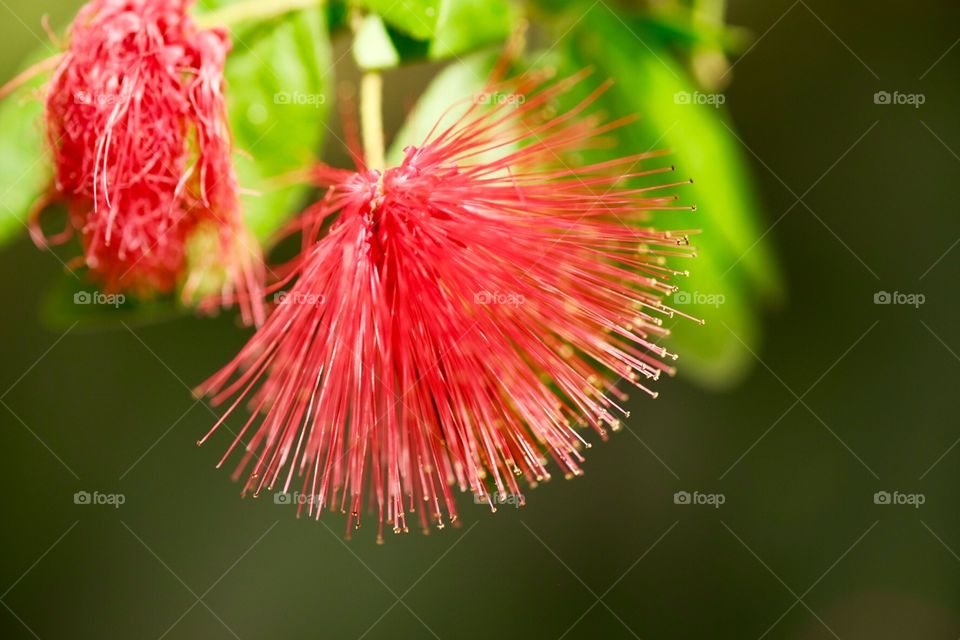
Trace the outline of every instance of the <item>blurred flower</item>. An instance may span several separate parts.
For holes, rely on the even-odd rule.
[[[248,239],[238,207],[236,181],[230,157],[232,145],[225,114],[223,70],[231,42],[222,30],[199,30],[187,14],[188,0],[95,0],[82,7],[69,32],[69,44],[51,79],[46,107],[49,140],[56,167],[55,199],[64,201],[84,247],[86,265],[107,290],[131,290],[141,295],[169,292],[190,276],[186,272],[186,244],[201,225],[215,228],[219,236],[218,259],[225,273],[220,296],[225,302],[240,301],[246,321],[262,321],[263,314],[258,294],[263,275],[258,247]],[[34,237],[44,241],[35,220]]]
[[[279,286],[291,287],[266,322],[232,362],[198,389],[218,403],[234,399],[227,412],[203,441],[247,398],[253,413],[221,461],[221,465],[238,445],[245,452],[235,477],[249,472],[244,492],[275,488],[287,493],[297,476],[300,508],[317,517],[325,506],[348,512],[347,534],[367,503],[377,512],[380,539],[385,522],[397,532],[408,530],[408,515],[415,512],[422,528],[457,521],[452,486],[491,506],[521,494],[520,479],[532,487],[551,478],[553,464],[567,477],[580,475],[586,441],[578,430],[589,427],[602,438],[620,427],[626,395],[615,386],[620,379],[655,397],[648,385],[672,369],[662,361],[676,358],[656,342],[667,334],[660,317],[675,314],[660,299],[677,289],[666,281],[680,273],[666,265],[667,257],[693,255],[683,233],[660,232],[648,226],[651,210],[691,210],[656,192],[672,186],[648,178],[673,171],[671,166],[637,170],[639,164],[663,154],[647,153],[576,168],[566,163],[574,153],[604,142],[602,136],[623,124],[581,114],[606,87],[601,87],[571,112],[556,114],[555,99],[582,80],[582,75],[550,84],[537,74],[492,87],[484,95],[519,96],[511,100],[471,100],[449,128],[436,126],[421,147],[407,147],[402,165],[381,172],[362,168],[355,172],[320,166],[311,174],[327,194],[301,217],[305,248]],[[622,186],[624,179],[644,177],[654,185],[643,188]]]

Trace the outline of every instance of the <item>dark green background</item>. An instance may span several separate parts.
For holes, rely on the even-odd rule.
[[[767,341],[747,382],[729,393],[703,392],[681,380],[666,381],[657,402],[635,398],[630,428],[590,451],[585,478],[548,483],[528,496],[528,507],[491,514],[462,500],[462,528],[393,537],[378,547],[371,529],[344,543],[341,516],[299,521],[269,498],[241,501],[226,472],[212,469],[229,436],[220,434],[204,449],[193,444],[215,418],[187,390],[231,357],[246,336],[227,319],[182,321],[99,334],[49,332],[36,320],[40,296],[62,267],[24,239],[0,254],[1,390],[3,524],[0,536],[0,637],[7,638],[350,638],[621,638],[957,638],[960,634],[960,526],[958,495],[960,373],[957,278],[960,261],[957,185],[960,172],[960,45],[934,64],[960,37],[960,6],[953,0],[900,3],[757,0],[732,2],[731,22],[749,27],[760,40],[737,64],[727,101],[752,160],[791,294],[785,308],[767,320]],[[78,4],[7,1],[0,4],[2,74],[9,78],[21,56],[36,46],[43,12],[62,25]],[[124,493],[127,503],[119,509],[73,504],[76,490]],[[927,301],[921,308],[872,304],[877,290],[924,293]],[[725,494],[721,509],[673,504],[678,490]],[[878,490],[925,494],[921,508],[874,505]],[[923,107],[874,105],[878,90],[925,94]],[[418,87],[392,88],[412,101]]]

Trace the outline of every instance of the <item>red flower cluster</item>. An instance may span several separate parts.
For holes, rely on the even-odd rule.
[[[529,77],[495,87],[469,105],[453,126],[433,131],[423,146],[407,148],[403,163],[382,173],[361,167],[358,173],[321,166],[313,174],[327,195],[303,215],[304,251],[281,286],[288,287],[275,311],[235,359],[197,391],[215,394],[214,402],[234,401],[205,441],[245,398],[254,412],[220,463],[239,445],[245,454],[236,474],[249,472],[244,491],[297,489],[312,516],[329,506],[350,513],[347,528],[359,525],[359,513],[366,504],[376,512],[381,536],[384,523],[405,532],[411,512],[423,528],[458,518],[451,487],[470,492],[490,505],[522,495],[519,479],[531,486],[551,478],[551,462],[567,477],[581,475],[582,449],[589,446],[578,429],[589,427],[602,438],[619,427],[626,395],[615,386],[621,379],[655,397],[648,384],[672,369],[662,361],[676,358],[656,342],[668,333],[660,319],[674,314],[660,299],[677,289],[666,281],[681,273],[667,266],[666,257],[693,255],[684,236],[648,227],[651,210],[690,210],[656,191],[677,185],[626,186],[626,179],[672,172],[670,165],[639,171],[637,165],[662,154],[647,153],[578,168],[565,162],[623,124],[581,114],[600,91],[570,111],[556,116],[553,105],[582,78],[577,77],[551,84]],[[517,96],[512,100],[485,100],[490,95]]]
[[[259,296],[262,266],[256,241],[248,240],[238,208],[236,180],[230,157],[232,144],[226,120],[223,71],[230,43],[225,31],[198,29],[187,13],[188,0],[93,0],[80,11],[69,33],[69,45],[51,80],[46,108],[49,137],[56,168],[55,197],[67,203],[72,225],[81,235],[87,266],[108,290],[127,289],[140,293],[167,292],[185,280],[186,247],[191,235],[199,229],[216,229],[219,235],[220,263],[226,270],[226,298],[241,301],[247,320],[263,320]]]

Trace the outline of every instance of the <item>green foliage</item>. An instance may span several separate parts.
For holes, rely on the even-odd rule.
[[[562,57],[570,72],[593,65],[599,78],[614,78],[615,84],[601,99],[602,106],[615,117],[637,113],[638,120],[617,134],[621,144],[607,153],[614,155],[667,148],[682,177],[695,177],[696,183],[676,191],[683,201],[697,203],[697,214],[670,213],[657,216],[658,228],[701,229],[703,234],[691,237],[700,257],[683,266],[691,275],[677,284],[689,299],[681,295],[678,309],[707,321],[704,327],[682,319],[672,324],[671,349],[684,355],[680,370],[707,385],[733,385],[752,363],[759,338],[759,310],[766,304],[775,303],[782,294],[782,283],[768,244],[762,240],[758,210],[744,157],[717,97],[704,97],[667,50],[638,23],[602,10],[586,15],[571,34]]]
[[[450,110],[451,105],[458,100],[467,99],[481,92],[496,60],[496,54],[481,54],[472,55],[450,64],[437,74],[419,99],[392,143],[387,154],[387,163],[393,165],[399,164],[403,158],[403,149],[409,145],[421,146],[433,127],[440,121],[439,130],[454,123],[458,114],[456,109]]]
[[[517,17],[514,7],[508,0],[444,0],[441,4],[441,9],[434,34],[430,43],[429,57],[433,59],[442,59],[463,54],[504,40],[509,36]]]
[[[355,60],[361,69],[383,69],[397,66],[400,62],[400,55],[381,17],[376,14],[371,14],[364,19],[356,34],[352,51]]]
[[[357,0],[357,4],[372,12],[382,16],[384,20],[405,33],[419,40],[431,40],[435,35],[442,4],[446,4],[446,0]]]
[[[392,47],[384,41],[383,34],[365,23],[360,31],[354,55],[362,68],[386,68],[392,49],[398,56],[397,63],[415,61],[421,59],[440,60],[464,55],[482,48],[503,42],[510,35],[519,16],[516,5],[506,0],[384,0],[357,0],[358,4],[382,19],[392,40]]]
[[[45,134],[42,121],[44,108],[42,88],[49,74],[41,74],[20,87],[0,103],[0,245],[10,242],[26,230],[27,218],[32,207],[50,186],[52,179],[52,168],[46,148]],[[29,56],[22,68],[27,68],[51,55],[46,48],[41,48]]]
[[[326,123],[332,101],[333,65],[325,12],[317,7],[288,14],[284,17],[246,27],[242,25],[233,31],[234,51],[228,59],[226,72],[229,116],[236,149],[235,164],[241,188],[255,192],[242,197],[242,204],[245,218],[250,229],[261,242],[267,242],[275,232],[301,208],[310,189],[303,185],[277,183],[277,177],[308,166],[316,160],[327,130]]]
[[[705,47],[719,51],[742,47],[743,34],[718,23],[695,19],[689,9],[669,4],[630,15],[586,2],[535,0],[523,4],[509,0],[333,0],[273,18],[241,21],[230,28],[234,46],[226,70],[229,117],[236,149],[235,160],[245,219],[256,238],[268,249],[280,228],[302,208],[312,189],[301,181],[282,178],[313,163],[321,150],[334,97],[330,30],[346,30],[355,9],[364,11],[351,50],[361,69],[388,69],[404,63],[455,58],[430,84],[396,136],[387,156],[389,164],[401,162],[405,146],[422,144],[429,131],[454,102],[480,93],[502,46],[520,20],[522,5],[559,40],[536,64],[558,66],[561,76],[592,67],[596,74],[582,86],[584,93],[609,77],[616,82],[597,105],[613,118],[636,114],[639,119],[615,134],[618,145],[584,151],[577,160],[585,162],[657,149],[670,150],[680,178],[693,177],[697,181],[676,191],[682,202],[698,204],[698,213],[661,213],[655,217],[659,228],[702,230],[691,237],[700,257],[678,268],[690,270],[672,304],[679,310],[707,321],[705,326],[676,317],[670,347],[683,355],[680,370],[707,385],[733,384],[750,366],[760,335],[759,312],[783,297],[782,285],[775,261],[759,227],[759,213],[744,156],[718,94],[702,94],[675,54]],[[46,79],[38,76],[0,104],[0,245],[24,229],[28,210],[50,185],[51,173],[40,121],[43,107],[38,90]],[[129,322],[179,313],[174,298],[151,301],[126,300],[117,308],[72,303],[77,284],[66,277],[51,294],[44,315],[62,325],[78,320],[90,326],[102,326],[111,317]],[[198,12],[218,10],[247,0],[200,0]],[[452,109],[445,124],[452,123],[459,111]]]

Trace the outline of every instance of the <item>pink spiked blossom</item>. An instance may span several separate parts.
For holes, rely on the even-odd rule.
[[[248,241],[238,206],[236,181],[230,158],[232,144],[226,120],[223,71],[230,41],[222,30],[198,30],[187,13],[190,0],[93,0],[81,9],[69,33],[69,45],[52,77],[46,104],[48,134],[56,168],[55,199],[64,200],[83,244],[85,263],[108,290],[128,289],[143,294],[170,292],[185,277],[186,243],[200,224],[219,230],[221,259],[227,273],[226,298],[242,300],[246,320],[263,320],[259,294],[263,272],[256,242]]]
[[[414,519],[424,528],[458,520],[452,488],[471,492],[490,506],[552,477],[554,468],[567,477],[581,475],[586,427],[604,439],[620,426],[626,395],[615,386],[621,380],[655,397],[651,385],[676,357],[657,343],[667,334],[659,317],[674,314],[660,299],[676,289],[666,281],[680,273],[666,265],[667,257],[693,255],[684,236],[648,227],[652,211],[691,210],[656,192],[681,183],[626,187],[624,179],[670,173],[672,166],[637,167],[663,154],[646,153],[581,167],[565,164],[570,154],[597,144],[603,135],[624,124],[582,114],[603,87],[570,112],[551,116],[554,101],[583,79],[579,76],[550,84],[532,76],[491,88],[486,95],[511,94],[524,99],[496,101],[492,108],[475,99],[450,128],[435,129],[422,146],[406,148],[403,163],[382,173],[362,167],[356,172],[321,166],[311,173],[327,194],[303,215],[304,249],[280,287],[290,287],[270,317],[232,362],[197,390],[232,404],[205,441],[245,399],[253,412],[220,463],[239,446],[243,453],[236,475],[248,474],[244,491],[298,491],[312,517],[326,507],[348,512],[347,531],[357,526],[364,507],[376,512],[380,540],[385,522],[399,533]]]

